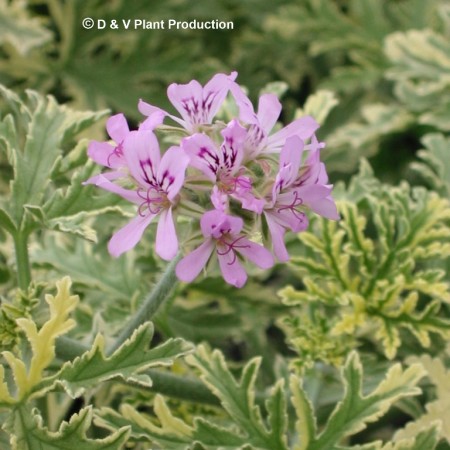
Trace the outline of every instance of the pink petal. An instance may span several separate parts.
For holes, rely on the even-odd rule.
[[[258,124],[258,119],[254,111],[253,105],[250,100],[239,85],[236,83],[232,83],[230,90],[234,98],[239,109],[239,119],[248,124]]]
[[[312,185],[304,185],[297,188],[286,194],[287,195],[292,195],[295,191],[298,197],[302,199],[303,204],[310,206],[315,202],[326,197],[331,193],[332,189],[332,185],[310,184]],[[283,201],[281,202],[286,203],[285,199],[285,194],[281,194],[278,198],[278,201]]]
[[[239,240],[236,244],[235,249],[242,255],[247,259],[252,262],[259,267],[263,269],[267,269],[273,266],[274,260],[272,254],[265,248],[263,246],[244,238]]]
[[[152,131],[163,123],[165,117],[166,117],[167,113],[161,110],[155,112],[148,116],[148,118],[142,122],[140,126],[139,127],[140,130],[148,130]]]
[[[163,210],[160,214],[157,230],[155,249],[157,254],[164,260],[169,261],[175,257],[178,251],[178,241],[172,214],[172,208]]]
[[[273,250],[275,255],[280,262],[287,262],[289,259],[289,255],[286,248],[284,241],[285,228],[280,225],[275,221],[270,213],[265,213],[267,223],[271,237]]]
[[[310,151],[310,153],[304,164],[306,171],[304,171],[298,180],[299,183],[303,185],[310,184],[325,184],[327,183],[319,182],[319,178],[321,170],[321,164],[323,167],[323,163],[320,162],[320,150],[313,150],[315,151]]]
[[[275,181],[272,187],[272,203],[275,203],[278,195],[280,195],[282,191],[290,186],[290,183],[292,171],[290,164],[281,167],[277,175]]]
[[[192,125],[195,124],[201,123],[200,116],[202,112],[201,107],[203,99],[203,90],[201,85],[195,80],[193,80],[187,84],[178,84],[174,83],[169,86],[167,91],[167,95],[172,104],[177,110],[183,119],[186,127],[186,129],[191,129]]]
[[[160,154],[159,145],[155,135],[151,131],[145,130],[137,130],[129,133],[123,144],[125,159],[132,175],[138,182],[142,186],[148,186],[152,182],[156,182],[156,176],[160,161]]]
[[[266,152],[277,152],[281,146],[283,146],[287,138],[292,136],[296,136],[300,138],[304,141],[312,136],[315,131],[319,128],[319,124],[310,116],[305,116],[294,121],[282,129],[270,136],[268,142],[268,147]]]
[[[323,142],[319,142],[315,134],[313,134],[313,136],[311,138],[311,142],[306,147],[305,145],[305,149],[309,150],[312,152],[319,150],[325,147],[327,145]]]
[[[92,177],[83,183],[84,185],[93,184],[105,190],[119,195],[123,198],[131,202],[138,204],[142,202],[142,199],[140,198],[135,190],[128,190],[121,187],[111,182],[109,178],[113,179],[117,178],[117,172],[109,172],[111,173],[101,174]]]
[[[279,163],[280,169],[286,166],[290,165],[289,176],[284,185],[285,187],[290,185],[297,179],[302,159],[303,150],[304,146],[303,140],[296,136],[288,137],[280,153],[280,158]]]
[[[279,116],[281,112],[282,106],[276,95],[272,94],[264,94],[259,98],[258,111],[257,116],[259,121],[260,127],[266,132],[267,136],[276,123]]]
[[[237,77],[237,72],[233,72],[229,75],[221,74],[216,74],[205,86],[203,90],[203,100],[207,109],[207,116],[208,120],[207,123],[210,123],[222,104],[227,95],[231,85]]]
[[[272,208],[266,211],[266,213],[270,214],[271,218],[284,228],[288,228],[295,232],[303,231],[308,227],[308,221],[306,215],[302,212],[295,210],[296,206],[303,204],[300,200],[301,198],[293,191],[289,191],[278,196],[276,203]]]
[[[340,216],[337,210],[336,204],[331,196],[320,199],[314,202],[309,205],[312,210],[316,213],[328,219],[335,220],[340,220]]]
[[[112,159],[111,155],[113,154],[115,147],[110,144],[106,142],[90,141],[87,152],[89,157],[98,164],[107,167],[112,167],[111,165]]]
[[[247,210],[252,211],[258,214],[261,214],[265,204],[265,200],[263,199],[256,198],[253,194],[248,191],[244,190],[237,190],[231,197],[241,202],[242,208]]]
[[[133,248],[138,243],[147,227],[155,216],[150,214],[144,217],[138,215],[122,228],[113,235],[108,244],[108,250],[112,256],[117,257],[123,253]]]
[[[324,163],[320,163],[319,168],[319,172],[317,176],[317,183],[322,184],[327,184],[328,182],[328,175],[326,171],[326,168]]]
[[[194,280],[200,273],[203,268],[204,268],[214,249],[214,245],[213,240],[209,239],[204,242],[196,249],[179,261],[176,267],[176,274],[179,279],[186,282],[190,282]]]
[[[209,137],[204,134],[198,133],[182,140],[181,146],[190,157],[190,165],[200,170],[212,181],[216,181],[216,174],[220,163],[219,152],[214,142]]]
[[[243,267],[232,250],[226,253],[221,255],[217,251],[217,255],[222,275],[225,281],[230,284],[238,288],[240,288],[246,283],[247,279],[247,275]]]
[[[179,147],[171,146],[164,154],[159,165],[157,179],[158,177],[159,185],[168,193],[167,198],[172,201],[178,193],[183,185],[185,177],[185,172],[190,160],[189,156]]]
[[[109,136],[118,144],[122,142],[129,132],[129,128],[126,119],[124,115],[120,113],[110,117],[107,121],[106,126],[107,131]]]
[[[247,133],[246,129],[240,125],[237,120],[232,120],[221,133],[224,139],[224,141],[221,147],[221,165],[229,169],[231,173],[234,173],[240,169],[244,153],[244,144]]]
[[[235,217],[224,214],[222,211],[216,210],[211,210],[204,213],[200,221],[201,228],[202,232],[205,237],[210,237],[212,236],[217,239],[221,237],[223,233],[237,234],[240,232],[243,226],[243,220],[239,217]]]
[[[168,114],[165,111],[158,107],[152,105],[140,99],[138,103],[138,109],[143,115],[147,116],[151,116],[155,113],[160,113],[166,115]]]
[[[219,212],[225,213],[228,203],[228,196],[220,191],[216,185],[213,188],[212,193],[210,197],[212,203],[215,209],[221,211]]]

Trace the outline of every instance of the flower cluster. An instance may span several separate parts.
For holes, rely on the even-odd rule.
[[[264,269],[271,268],[276,258],[281,262],[287,261],[289,257],[284,241],[286,231],[300,232],[308,227],[307,209],[333,220],[339,219],[324,164],[320,160],[320,151],[324,144],[317,141],[315,133],[319,126],[311,116],[303,117],[272,133],[281,112],[281,104],[274,94],[265,94],[260,97],[257,111],[235,80],[237,75],[234,71],[231,75],[217,74],[203,87],[195,80],[183,85],[173,84],[168,87],[168,97],[180,116],[173,115],[141,100],[138,106],[140,112],[146,117],[137,130],[130,131],[124,116],[118,113],[107,121],[107,130],[112,142],[90,142],[88,155],[97,163],[109,169],[85,182],[117,194],[136,205],[136,217],[112,236],[108,246],[110,253],[116,257],[136,246],[150,222],[157,220],[155,251],[162,259],[171,260],[177,255],[180,246],[177,234],[177,217],[190,217],[191,233],[183,239],[183,247],[191,249],[177,265],[176,272],[179,279],[189,282],[195,279],[209,262],[216,258],[225,281],[237,287],[243,286],[248,278],[242,262],[248,260]],[[229,94],[239,110],[238,116],[227,123],[214,119]],[[175,145],[162,152],[156,135],[165,130],[180,137]],[[174,128],[164,125],[166,118],[177,124]],[[259,244],[249,236],[261,236]]]

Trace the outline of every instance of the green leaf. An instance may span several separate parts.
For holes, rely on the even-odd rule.
[[[340,447],[342,446],[334,447],[337,450],[426,450],[434,450],[438,442],[438,427],[435,426],[429,429],[421,431],[415,436],[411,438],[389,443],[383,446],[383,444],[379,441],[372,444],[348,447]]]
[[[102,296],[109,296],[110,300],[119,299],[129,302],[135,296],[141,286],[139,274],[136,270],[133,254],[129,254],[117,259],[111,259],[105,248],[95,248],[87,242],[79,240],[75,241],[72,246],[64,245],[53,238],[46,238],[41,248],[37,249],[33,256],[35,263],[43,265],[50,265],[59,273],[69,274],[74,281],[90,288],[87,295],[100,291]]]
[[[45,191],[49,183],[51,173],[55,163],[62,154],[64,143],[73,139],[76,134],[99,119],[105,113],[79,112],[73,111],[65,106],[58,105],[53,97],[44,98],[32,90],[27,92],[27,103],[21,101],[11,92],[3,88],[1,91],[8,102],[16,110],[15,124],[18,135],[23,132],[24,136],[12,142],[8,141],[7,145],[10,151],[14,172],[14,178],[11,184],[11,199],[10,214],[18,229],[22,226],[26,205],[35,207],[43,204]],[[23,146],[18,144],[20,140],[24,140]]]
[[[110,356],[105,356],[105,344],[103,336],[98,335],[91,350],[73,361],[65,364],[58,373],[49,380],[44,381],[48,383],[53,380],[63,385],[66,391],[73,397],[77,397],[85,390],[98,385],[99,383],[113,379],[121,379],[125,381],[140,384],[144,386],[151,386],[151,379],[142,372],[151,367],[171,365],[175,359],[191,352],[192,348],[183,339],[171,339],[152,349],[148,348],[153,336],[153,326],[148,323],[138,328],[124,344]]]
[[[411,164],[411,167],[427,180],[435,190],[444,196],[450,196],[450,138],[446,138],[443,134],[434,133],[425,135],[421,141],[426,149],[418,151],[418,156],[423,162]]]
[[[87,240],[96,242],[97,238],[96,231],[88,225],[88,219],[107,212],[114,211],[120,211],[116,205],[120,202],[119,196],[99,194],[95,186],[86,186],[82,184],[97,170],[97,166],[91,161],[86,161],[85,165],[81,168],[74,171],[69,185],[65,188],[60,188],[54,191],[45,202],[42,207],[38,206],[25,205],[26,210],[33,215],[34,219],[47,229],[59,231],[76,235],[82,237]],[[77,145],[86,153],[86,142],[81,142]],[[73,152],[78,152],[76,147]]]
[[[327,138],[331,142],[333,142],[333,153],[326,156],[326,162],[332,165],[333,169],[347,171],[355,166],[362,156],[366,157],[371,156],[377,152],[380,139],[387,134],[396,133],[406,130],[414,121],[414,116],[402,106],[394,104],[375,103],[364,105],[361,110],[362,122],[351,122],[340,127]],[[350,155],[348,151],[349,146],[352,150]]]
[[[386,39],[385,50],[387,56],[392,61],[393,67],[387,72],[387,77],[397,82],[396,93],[399,98],[414,111],[423,111],[428,113],[428,109],[435,106],[438,101],[441,105],[445,105],[450,97],[449,91],[450,79],[448,73],[450,66],[450,45],[445,37],[429,29],[423,30],[411,30],[404,33],[394,33]],[[430,117],[424,121],[430,123]],[[444,129],[448,129],[448,123]],[[435,126],[440,124],[434,122]]]
[[[0,208],[0,225],[7,231],[11,234],[14,234],[16,230],[15,224],[10,216],[4,209]]]
[[[43,373],[55,357],[55,342],[57,337],[66,333],[75,326],[74,320],[69,318],[69,314],[74,310],[79,300],[78,295],[70,295],[71,279],[66,277],[56,283],[57,291],[56,296],[46,295],[46,302],[48,303],[50,311],[50,317],[38,331],[36,324],[32,319],[24,318],[19,318],[16,321],[20,328],[24,331],[32,351],[32,356],[28,370],[21,354],[17,356],[8,351],[2,353],[4,357],[10,366],[12,370],[18,394],[17,400],[21,400],[26,397],[33,391],[40,388],[36,388],[44,377]],[[7,393],[6,385],[2,385],[3,394]],[[9,402],[8,398],[5,399]]]
[[[30,52],[33,48],[39,47],[49,42],[52,37],[51,32],[45,28],[40,20],[36,18],[31,18],[26,9],[26,4],[23,2],[15,2],[11,3],[5,0],[0,0],[0,9],[2,13],[0,16],[0,44],[8,43],[14,46],[20,54],[25,55]]]
[[[448,394],[450,387],[450,371],[444,365],[442,360],[437,358],[432,358],[428,355],[423,355],[419,357],[412,357],[408,359],[408,363],[418,363],[422,365],[426,371],[429,379],[432,382],[436,389],[435,397],[425,405],[425,412],[415,420],[408,422],[404,428],[396,432],[394,440],[411,439],[421,431],[428,428],[434,423],[439,423],[438,431],[440,436],[450,443],[450,400]]]
[[[423,347],[429,347],[434,333],[446,338],[450,332],[450,322],[442,305],[450,302],[450,291],[445,279],[445,266],[440,266],[450,254],[450,206],[447,200],[422,188],[411,188],[404,182],[398,187],[384,185],[377,180],[364,163],[361,173],[353,179],[347,191],[338,192],[338,196],[346,200],[337,203],[343,217],[339,223],[320,218],[315,221],[309,231],[299,233],[298,238],[302,244],[301,254],[291,259],[291,266],[301,278],[304,288],[300,291],[288,286],[280,291],[284,304],[291,306],[290,313],[280,320],[299,356],[295,364],[310,365],[316,358],[335,364],[359,342],[373,341],[381,343],[387,358],[394,358],[403,341],[409,339],[401,330],[408,329]],[[336,339],[329,340],[329,333]]]
[[[121,450],[127,440],[129,433],[129,428],[125,427],[118,430],[109,436],[103,439],[90,439],[86,436],[86,432],[91,424],[93,414],[92,407],[87,407],[80,410],[78,414],[74,414],[71,418],[69,422],[63,422],[58,431],[54,432],[48,430],[43,424],[42,417],[34,410],[32,411],[30,407],[20,404],[14,410],[4,427],[11,435],[11,442],[13,449],[22,450],[59,450],[63,449],[72,450],[77,450],[81,448],[84,450]]]
[[[188,357],[189,362],[201,370],[203,380],[210,390],[220,399],[225,410],[237,428],[226,428],[203,417],[195,417],[192,425],[181,423],[171,413],[161,395],[155,398],[154,410],[160,426],[156,425],[150,418],[128,405],[124,405],[119,414],[105,409],[101,411],[98,423],[111,429],[131,425],[133,437],[140,439],[145,438],[167,449],[179,450],[187,448],[186,444],[200,443],[207,450],[220,449],[254,448],[278,450],[287,449],[287,420],[284,384],[282,379],[275,385],[266,404],[268,416],[267,423],[263,420],[258,406],[255,405],[255,393],[254,384],[260,362],[255,358],[245,366],[239,381],[235,379],[227,367],[222,354],[217,351],[210,355],[200,346],[196,355]]]
[[[382,383],[372,392],[368,395],[362,395],[362,367],[357,354],[352,352],[343,368],[342,375],[345,385],[344,397],[335,407],[323,431],[313,439],[307,448],[309,450],[322,450],[330,448],[339,443],[342,438],[356,433],[364,429],[368,423],[374,422],[388,410],[392,404],[401,398],[419,394],[421,390],[415,386],[425,373],[420,365],[414,365],[403,371],[399,363],[391,367]]]
[[[225,410],[248,436],[248,443],[257,447],[280,449],[286,448],[287,443],[283,433],[287,427],[285,413],[281,413],[279,407],[284,408],[284,404],[280,396],[281,385],[279,383],[273,393],[273,397],[267,405],[270,409],[268,411],[272,427],[268,428],[262,421],[260,409],[255,404],[254,385],[261,360],[255,358],[246,365],[242,373],[240,381],[236,381],[227,368],[222,354],[216,350],[209,356],[204,347],[200,347],[195,355],[189,356],[188,361],[201,371],[203,381],[214,394],[220,399]]]
[[[419,432],[414,436],[407,439],[403,439],[393,443],[388,444],[381,449],[384,450],[421,450],[425,449],[434,450],[439,441],[439,426],[433,426],[427,430],[423,430]]]
[[[297,109],[296,114],[296,118],[301,117],[305,115],[310,115],[314,117],[316,121],[320,124],[324,123],[331,110],[338,104],[338,100],[333,92],[325,90],[320,90],[315,93],[307,98],[306,102],[303,109]]]
[[[297,417],[295,432],[287,427],[287,395],[282,378],[273,386],[266,402],[266,414],[263,418],[260,410],[255,404],[255,380],[258,370],[258,360],[252,360],[247,363],[239,380],[232,375],[221,353],[217,351],[210,353],[200,345],[196,354],[188,356],[188,362],[199,369],[203,381],[220,400],[228,418],[208,412],[188,423],[172,415],[163,398],[158,395],[153,404],[154,416],[143,413],[130,405],[123,405],[119,413],[108,408],[101,409],[97,420],[98,424],[113,431],[131,425],[132,437],[136,442],[148,441],[169,450],[181,450],[195,443],[208,450],[246,448],[279,450],[288,447],[287,441],[293,450],[381,450],[382,445],[380,441],[359,446],[340,447],[341,441],[364,428],[366,424],[378,420],[398,400],[422,392],[415,386],[424,373],[422,367],[416,364],[403,371],[398,363],[392,366],[384,379],[367,395],[362,395],[362,367],[356,352],[349,357],[342,372],[344,387],[344,397],[338,404],[319,434],[313,406],[298,376],[292,374],[290,381],[291,400]],[[433,442],[429,432],[417,437],[417,442]],[[222,427],[223,422],[230,425],[226,428]]]

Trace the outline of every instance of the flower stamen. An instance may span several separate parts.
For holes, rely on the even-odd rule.
[[[305,218],[305,214],[302,212],[295,209],[303,204],[303,199],[298,195],[297,191],[294,191],[294,198],[291,204],[285,205],[280,205],[280,206],[277,210],[278,213],[282,213],[281,212],[286,210],[290,210],[294,217],[301,222],[303,222]]]
[[[163,209],[170,207],[170,202],[167,197],[167,193],[162,190],[152,186],[147,189],[147,191],[141,188],[137,189],[137,194],[143,201],[138,208],[138,213],[141,217],[145,217],[145,211],[147,210],[153,215],[159,214]]]
[[[115,147],[109,155],[107,159],[107,162],[108,166],[111,166],[111,159],[113,155],[120,158],[121,156],[122,158],[123,154],[122,142]]]
[[[228,254],[228,253],[232,252],[233,256],[233,257],[232,261],[227,263],[229,265],[233,265],[235,262],[237,258],[236,254],[234,250],[238,248],[250,248],[250,246],[248,245],[237,245],[238,242],[242,239],[244,239],[244,235],[237,238],[233,241],[231,242],[227,242],[223,236],[218,240],[217,249],[217,253],[219,256],[223,256]],[[219,246],[222,247],[226,247],[226,251],[219,251]]]

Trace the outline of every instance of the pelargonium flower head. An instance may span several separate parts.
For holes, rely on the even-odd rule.
[[[172,212],[178,201],[177,197],[184,182],[185,172],[189,162],[189,157],[178,147],[171,147],[161,156],[158,142],[153,132],[148,130],[139,130],[130,132],[124,141],[123,150],[124,157],[131,176],[136,185],[135,190],[128,190],[99,175],[94,184],[104,189],[118,194],[137,205],[137,216],[121,229],[114,234],[108,244],[108,249],[113,256],[118,256],[134,247],[141,238],[146,228],[155,218],[159,217],[157,229],[155,250],[160,257],[166,260],[171,260],[176,254],[178,250],[178,242]]]
[[[277,153],[285,143],[286,139],[292,136],[296,136],[300,138],[304,141],[310,138],[319,127],[318,123],[310,116],[306,116],[295,120],[285,127],[271,135],[270,134],[278,119],[281,112],[282,106],[276,95],[272,94],[263,94],[259,99],[258,108],[258,112],[255,113],[252,103],[238,84],[234,83],[231,88],[231,92],[239,108],[239,116],[240,120],[248,125],[248,132],[244,146],[245,152],[244,157],[244,161],[252,160],[265,153]]]
[[[141,100],[138,107],[141,113],[148,116],[158,111],[162,112],[191,133],[198,131],[201,126],[211,124],[214,117],[228,94],[232,82],[236,79],[237,73],[233,71],[230,75],[220,74],[216,74],[203,88],[198,81],[193,80],[186,84],[179,84],[173,83],[168,88],[167,94],[169,99],[181,116],[181,119]]]
[[[190,157],[190,165],[202,171],[204,175],[216,185],[220,192],[229,195],[242,203],[243,208],[260,213],[264,204],[264,200],[255,198],[251,192],[252,188],[252,181],[249,177],[244,175],[246,169],[242,166],[243,152],[243,146],[247,133],[245,129],[239,124],[237,120],[233,120],[221,132],[223,139],[223,143],[219,147],[210,137],[203,133],[197,133],[183,140],[181,145]]]
[[[205,213],[201,219],[201,230],[205,240],[201,245],[181,260],[176,267],[176,273],[179,279],[186,282],[191,282],[198,276],[214,252],[217,257],[222,275],[226,282],[238,288],[243,286],[247,279],[247,275],[237,255],[249,260],[262,269],[268,269],[274,264],[274,260],[270,252],[262,246],[251,241],[241,234],[244,222],[241,218],[228,215],[221,211],[212,210]]]
[[[304,211],[305,207],[311,209],[320,215],[333,220],[338,220],[339,216],[334,201],[331,196],[332,186],[327,184],[328,180],[324,165],[320,161],[320,154],[318,146],[306,159],[304,167],[301,167],[304,145],[303,141],[296,135],[287,139],[280,153],[279,170],[272,188],[271,199],[264,208],[264,213],[271,236],[275,256],[281,261],[287,261],[289,257],[284,242],[284,235],[287,230],[298,232],[305,230],[309,224]]]

